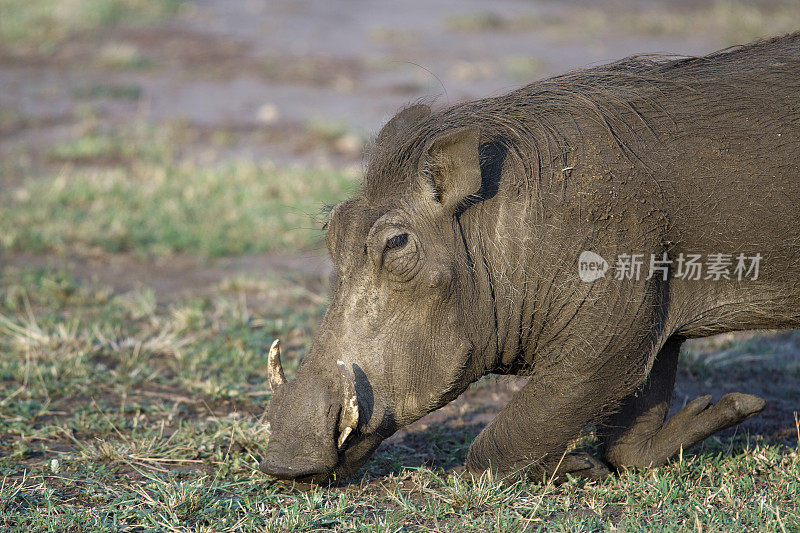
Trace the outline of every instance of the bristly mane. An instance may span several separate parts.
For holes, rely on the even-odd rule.
[[[603,127],[626,156],[635,162],[638,158],[635,146],[637,131],[646,130],[658,138],[650,123],[659,122],[663,133],[666,124],[674,124],[674,116],[697,112],[706,117],[764,105],[780,93],[773,81],[781,77],[785,92],[786,73],[795,73],[797,82],[791,89],[800,92],[800,32],[729,48],[701,57],[665,55],[644,55],[629,57],[607,65],[577,70],[535,82],[502,96],[462,103],[435,113],[399,136],[390,146],[372,146],[362,192],[371,203],[381,203],[407,189],[409,180],[413,179],[423,149],[430,140],[446,131],[469,126],[478,128],[485,142],[498,144],[525,169],[523,180],[535,184],[561,164],[566,164],[566,155],[570,147],[581,141],[579,122],[588,120]],[[671,103],[677,95],[690,103],[690,109],[677,109]],[[800,123],[800,105],[796,111]]]

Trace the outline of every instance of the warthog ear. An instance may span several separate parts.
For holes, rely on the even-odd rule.
[[[377,146],[386,146],[400,134],[418,124],[430,116],[431,110],[427,105],[421,104],[417,104],[404,109],[387,122],[378,134],[376,141]]]
[[[420,174],[424,177],[429,178],[432,182],[435,198],[447,208],[455,210],[458,205],[470,195],[478,192],[481,187],[481,173],[479,155],[479,130],[472,128],[464,128],[443,134],[429,142],[420,163]]]

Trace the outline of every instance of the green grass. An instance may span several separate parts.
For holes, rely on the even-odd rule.
[[[115,135],[103,133],[92,133],[80,137],[72,141],[60,143],[48,150],[47,155],[50,160],[57,162],[96,163],[110,162],[144,157],[149,155],[137,146],[127,144]]]
[[[556,487],[549,483],[501,484],[486,478],[474,482],[424,465],[450,466],[463,461],[470,435],[441,428],[429,428],[415,442],[384,446],[349,485],[302,490],[277,483],[256,470],[270,435],[261,415],[270,394],[265,382],[265,346],[276,336],[284,338],[287,375],[290,379],[325,306],[324,297],[303,287],[325,286],[322,280],[293,277],[236,278],[222,282],[206,295],[159,301],[148,288],[120,295],[97,284],[77,282],[67,271],[4,268],[0,282],[0,528],[13,531],[102,530],[326,530],[379,531],[416,530],[529,531],[544,530],[729,530],[790,531],[800,527],[800,448],[747,438],[708,439],[700,454],[686,454],[666,467],[624,474],[600,483],[574,480]]]
[[[143,141],[140,136],[95,131],[51,148],[48,153],[50,161],[59,164],[48,175],[29,180],[0,198],[0,250],[15,251],[89,253],[103,252],[161,256],[183,253],[205,257],[266,252],[294,252],[320,247],[322,237],[320,217],[323,207],[342,200],[355,189],[359,176],[352,172],[328,169],[279,168],[267,163],[259,165],[242,159],[209,166],[177,161],[170,154],[169,139],[154,132],[151,141]]]
[[[128,101],[135,101],[140,99],[143,92],[142,87],[136,84],[123,84],[106,83],[102,84],[95,84],[77,88],[72,91],[72,95],[77,98],[90,100],[95,99],[104,99]]]
[[[136,24],[153,23],[175,13],[182,2],[178,0],[0,0],[0,47],[22,54],[51,52],[67,39],[83,32],[97,28],[125,24]]]

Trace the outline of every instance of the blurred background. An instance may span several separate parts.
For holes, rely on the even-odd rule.
[[[97,256],[130,251],[138,260],[179,253],[201,258],[259,253],[294,253],[318,248],[319,237],[313,217],[321,204],[341,200],[361,172],[364,143],[402,106],[425,98],[442,107],[468,99],[501,94],[543,76],[640,53],[700,54],[800,27],[800,2],[793,0],[626,1],[466,0],[379,2],[360,0],[0,0],[0,186],[6,197],[0,218],[0,244],[3,250]]]
[[[105,484],[92,471],[98,461],[112,465],[118,483],[128,483],[134,468],[251,472],[269,434],[258,420],[271,393],[264,384],[264,345],[281,336],[290,378],[326,306],[328,265],[322,241],[322,207],[343,200],[356,189],[364,165],[364,145],[401,107],[425,98],[442,107],[471,98],[498,95],[545,76],[638,53],[699,54],[800,28],[800,0],[679,0],[657,1],[587,0],[402,0],[0,0],[0,423],[0,466],[6,476],[48,470],[54,458],[66,463],[89,484]],[[689,343],[683,355],[675,405],[701,394],[740,390],[767,396],[768,408],[745,428],[781,442],[796,438],[794,413],[800,405],[800,335],[796,332],[745,332]],[[491,393],[470,394],[391,441],[368,467],[378,473],[394,472],[403,464],[451,465],[460,462],[471,439],[519,386],[519,382],[490,383]],[[155,519],[142,506],[142,522]],[[448,428],[430,437],[430,428]]]

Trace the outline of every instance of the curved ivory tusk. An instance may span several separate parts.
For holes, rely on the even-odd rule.
[[[350,434],[357,428],[359,417],[358,401],[355,388],[355,378],[351,368],[342,361],[337,361],[340,371],[342,384],[343,404],[339,424],[339,430],[338,449],[342,448]]]
[[[280,341],[275,339],[270,348],[268,356],[268,379],[273,392],[286,383],[286,381],[281,362]]]

